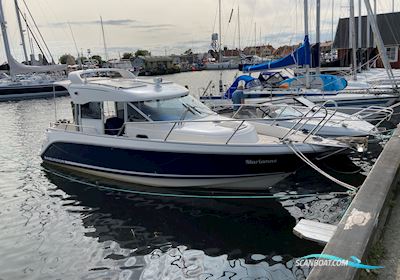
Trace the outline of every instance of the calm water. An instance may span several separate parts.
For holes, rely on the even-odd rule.
[[[0,104],[0,253],[0,279],[263,279],[304,279],[309,272],[307,268],[298,268],[292,265],[294,258],[321,251],[321,246],[299,239],[292,234],[292,229],[298,219],[303,217],[330,223],[337,223],[351,200],[348,196],[319,195],[298,199],[230,199],[226,200],[208,199],[167,198],[104,190],[57,176],[43,169],[39,154],[45,130],[54,119],[54,100],[35,100]],[[281,183],[266,191],[265,194],[300,193],[324,193],[343,190],[313,171],[304,167]],[[372,147],[373,152],[362,156],[352,155],[355,165],[345,157],[340,157],[321,163],[322,167],[333,175],[354,185],[360,185],[380,147]],[[205,87],[211,78],[217,82],[219,74],[215,72],[197,72],[172,75],[164,78],[190,86],[193,93],[200,87]],[[70,98],[60,98],[56,100],[57,118],[70,118]],[[235,71],[224,72],[224,79],[229,80],[235,75]],[[110,188],[116,185],[103,184]]]

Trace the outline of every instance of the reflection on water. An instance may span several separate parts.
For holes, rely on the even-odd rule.
[[[84,205],[86,214],[82,219],[85,228],[90,229],[84,236],[94,238],[104,244],[109,244],[103,260],[90,269],[89,277],[111,276],[117,272],[131,279],[161,279],[253,279],[260,277],[268,277],[265,279],[302,279],[309,273],[307,268],[300,269],[293,266],[293,258],[320,251],[321,247],[313,243],[298,239],[291,233],[296,221],[276,200],[242,200],[238,199],[220,200],[147,197],[119,192],[110,192],[84,186],[78,183],[72,183],[51,174],[47,174],[49,181],[69,195],[66,199],[68,206],[73,197],[76,205]]]
[[[298,219],[305,218],[333,224],[337,223],[351,201],[348,195],[329,195],[325,193],[345,191],[308,168],[302,168],[295,174],[267,190],[268,194],[320,194],[302,198],[268,199],[199,199],[165,198],[103,190],[61,178],[43,170],[39,153],[45,130],[54,118],[53,100],[33,100],[13,103],[0,103],[0,128],[2,132],[0,138],[0,249],[3,256],[0,260],[0,279],[304,279],[309,272],[308,268],[298,268],[293,265],[294,258],[321,251],[321,246],[298,238],[291,233]],[[350,155],[355,165],[346,158],[335,157],[320,164],[327,172],[353,185],[360,185],[380,149],[378,145],[370,147],[370,152],[362,156],[355,154]],[[215,79],[215,72],[202,72],[200,76],[195,72],[167,77],[195,88],[206,85],[210,79]],[[56,101],[58,118],[70,118],[70,98],[60,98]],[[231,70],[227,75],[235,75]]]

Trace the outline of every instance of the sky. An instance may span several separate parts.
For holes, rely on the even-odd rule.
[[[151,51],[153,55],[179,54],[188,49],[198,52],[206,52],[210,46],[212,33],[218,32],[218,0],[67,0],[25,0],[55,59],[66,53],[76,56],[78,51],[86,55],[89,48],[93,54],[105,56],[100,21],[100,15],[103,19],[105,35],[109,58],[116,58],[126,52],[134,52],[138,49],[146,49]],[[241,47],[257,44],[271,44],[275,47],[282,45],[300,43],[304,35],[304,27],[303,0],[222,0],[222,44],[230,48],[239,47],[238,30],[238,6],[240,10]],[[348,16],[349,10],[348,0],[321,0],[322,40],[330,40],[332,36],[332,9],[334,32],[339,18]],[[3,0],[10,42],[13,54],[18,60],[22,60],[23,56],[13,0]],[[309,0],[309,16],[311,41],[315,34],[315,0]],[[392,8],[392,0],[378,0],[378,12],[390,12]],[[20,9],[27,14],[23,0],[19,0]],[[0,63],[6,60],[4,50],[0,52]],[[400,11],[400,1],[396,0],[396,10]],[[231,22],[228,21],[233,8]]]

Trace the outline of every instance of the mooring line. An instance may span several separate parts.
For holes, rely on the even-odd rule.
[[[291,143],[287,143],[288,147],[293,151],[293,153],[306,163],[308,165],[316,171],[330,180],[354,193],[357,192],[358,188],[346,183],[341,181],[330,175],[321,169],[313,163],[299,150]]]

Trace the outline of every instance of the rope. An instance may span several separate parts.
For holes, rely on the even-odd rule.
[[[339,180],[330,175],[318,167],[307,158],[301,151],[296,149],[296,147],[291,143],[287,143],[288,147],[293,151],[293,153],[301,159],[308,165],[316,171],[327,178],[328,179],[345,188],[352,192],[357,192],[358,188],[346,183]]]

